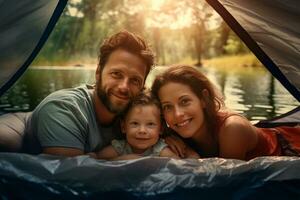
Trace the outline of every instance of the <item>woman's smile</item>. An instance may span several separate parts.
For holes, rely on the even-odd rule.
[[[181,83],[173,82],[169,82],[160,88],[158,94],[162,105],[163,113],[164,117],[167,123],[174,130],[180,135],[185,138],[190,138],[199,133],[206,132],[203,130],[205,125],[204,118],[204,104],[192,90],[189,86]]]
[[[192,120],[192,118],[185,120],[181,122],[175,124],[175,126],[179,127],[177,128],[182,128],[188,126]]]

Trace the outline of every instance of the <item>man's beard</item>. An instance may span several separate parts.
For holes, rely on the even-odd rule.
[[[101,84],[99,84],[99,81],[97,85],[96,83],[96,90],[98,98],[100,99],[102,103],[107,109],[109,111],[112,113],[117,114],[119,114],[124,111],[127,105],[120,106],[114,105],[113,104],[110,100],[108,94],[108,93],[104,92],[106,91],[102,89]]]

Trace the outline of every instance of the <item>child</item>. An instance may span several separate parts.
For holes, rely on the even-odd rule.
[[[104,149],[96,153],[96,157],[99,159],[118,160],[122,160],[133,159],[138,158],[144,156],[157,156],[177,158],[176,154],[171,151],[163,139],[160,139],[160,134],[163,130],[161,113],[159,101],[153,97],[150,93],[142,92],[134,98],[129,104],[127,108],[122,116],[121,123],[121,131],[126,135],[126,140],[113,140],[110,146],[105,147]]]

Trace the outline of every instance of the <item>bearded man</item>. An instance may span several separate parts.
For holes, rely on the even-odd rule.
[[[96,80],[95,86],[86,85],[75,88],[59,90],[46,97],[34,110],[29,121],[29,132],[25,136],[24,146],[25,152],[34,153],[42,153],[66,156],[75,156],[87,154],[92,155],[91,152],[96,152],[111,143],[111,140],[118,137],[119,132],[114,129],[117,116],[125,109],[132,97],[136,95],[143,89],[146,77],[154,63],[154,55],[144,40],[138,35],[126,31],[122,31],[106,39],[100,48],[98,65],[95,76]]]

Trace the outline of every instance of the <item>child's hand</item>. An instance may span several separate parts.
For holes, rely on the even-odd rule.
[[[93,152],[90,152],[86,154],[93,158],[97,159],[97,154]]]
[[[128,160],[141,158],[142,156],[138,154],[128,154],[126,155],[119,156],[117,157],[110,160]]]
[[[172,136],[167,136],[165,139],[165,141],[173,152],[178,156],[182,158],[183,158],[187,157],[185,156],[186,152],[185,153],[186,145],[183,141],[183,140],[178,137],[174,135],[170,135]]]

